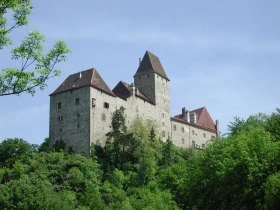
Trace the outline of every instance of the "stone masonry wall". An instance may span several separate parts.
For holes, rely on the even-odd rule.
[[[50,146],[54,145],[56,141],[63,140],[66,144],[66,152],[71,146],[75,152],[89,154],[89,142],[90,132],[89,128],[90,122],[90,115],[89,110],[90,103],[89,99],[90,91],[90,87],[86,87],[74,90],[65,92],[50,97]],[[61,103],[61,107],[62,108],[58,109],[58,103]]]
[[[206,130],[195,127],[188,124],[182,123],[175,121],[171,121],[172,127],[172,131],[171,129],[172,135],[172,139],[175,145],[185,148],[195,147],[196,148],[202,148],[209,144],[212,140],[216,138],[217,134],[215,132],[211,132]]]

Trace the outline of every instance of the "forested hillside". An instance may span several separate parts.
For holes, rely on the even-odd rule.
[[[124,109],[119,109],[114,113],[112,123],[112,130],[109,134],[105,148],[92,145],[91,157],[75,154],[71,150],[63,152],[64,142],[57,142],[54,148],[48,148],[48,139],[39,147],[32,145],[21,139],[4,139],[0,145],[0,209],[160,209],[280,209],[280,109],[269,116],[262,114],[252,116],[245,120],[236,117],[230,125],[228,136],[219,138],[202,150],[184,149],[176,148],[169,139],[165,144],[157,137],[156,127],[150,122],[145,122],[139,119],[134,121],[133,125],[129,128],[125,127]]]

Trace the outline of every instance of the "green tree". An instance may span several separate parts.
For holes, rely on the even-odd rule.
[[[33,95],[38,87],[42,90],[46,87],[46,81],[52,77],[60,75],[60,70],[55,69],[56,64],[66,61],[66,55],[70,53],[69,49],[63,41],[57,41],[52,49],[44,55],[43,52],[43,43],[45,40],[43,35],[36,31],[32,31],[25,37],[20,45],[12,50],[12,59],[21,62],[20,67],[10,68],[3,68],[0,72],[0,96],[4,96],[18,94],[25,92],[29,93]],[[6,46],[12,44],[12,40],[8,36],[14,29],[28,24],[28,15],[30,14],[32,7],[30,0],[2,0],[0,3],[0,50]],[[13,21],[8,21],[6,17],[6,13],[13,13]],[[11,26],[7,24],[11,22]]]
[[[49,137],[46,137],[43,142],[39,147],[39,152],[45,152],[50,151],[49,141]]]
[[[268,120],[267,123],[266,128],[268,132],[270,132],[273,137],[274,140],[276,141],[280,141],[280,109],[278,108],[277,108],[275,113],[272,113],[272,114]]]
[[[170,166],[173,162],[174,164],[175,158],[175,148],[173,142],[168,138],[165,143],[163,147],[163,154],[162,165],[165,166]]]
[[[56,152],[63,151],[64,151],[66,144],[63,140],[58,140],[58,142],[57,140],[53,146],[53,148]]]
[[[2,140],[4,141],[0,143],[0,166],[2,167],[7,166],[5,167],[10,167],[17,161],[22,161],[26,160],[30,157],[33,152],[35,152],[34,147],[24,140],[22,139],[16,138],[14,139],[8,139]]]
[[[280,191],[280,172],[277,173],[272,175],[268,177],[267,181],[265,185],[265,195],[266,207],[269,209],[280,209],[280,197],[279,199]]]

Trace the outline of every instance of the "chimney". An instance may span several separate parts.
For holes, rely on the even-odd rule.
[[[217,138],[219,136],[220,132],[219,120],[216,120],[216,126],[217,134]]]
[[[196,124],[197,119],[196,118],[196,113],[195,112],[191,112],[190,115],[190,122],[194,124]]]
[[[140,66],[142,61],[140,57],[139,60],[139,66]]]
[[[186,112],[186,120],[189,124],[190,120],[190,114],[188,110]]]
[[[182,114],[184,118],[185,121],[189,123],[190,121],[190,114],[188,110],[187,111],[185,107],[183,107],[182,110]]]
[[[134,83],[131,83],[130,88],[131,86],[131,95],[135,95],[135,87]]]
[[[184,106],[182,109],[182,114],[185,115],[186,109]]]

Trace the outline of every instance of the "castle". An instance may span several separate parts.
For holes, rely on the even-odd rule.
[[[217,136],[219,132],[219,126],[218,121],[214,122],[205,107],[190,111],[183,108],[181,114],[171,117],[170,110],[170,81],[164,70],[158,57],[147,50],[142,60],[139,61],[139,66],[134,76],[134,83],[129,84],[121,81],[117,84],[113,90],[109,88],[96,69],[91,69],[70,75],[50,96],[50,145],[54,145],[56,141],[63,140],[66,144],[66,149],[71,147],[75,152],[89,154],[91,143],[104,145],[106,140],[106,134],[111,131],[111,116],[114,111],[122,106],[125,108],[125,117],[128,125],[136,118],[149,119],[157,122],[159,133],[164,141],[168,138],[172,139],[173,143],[178,146],[186,148],[190,147],[203,148]]]

